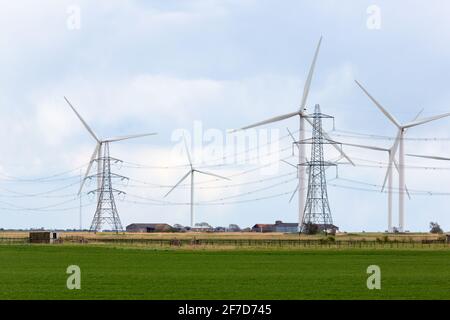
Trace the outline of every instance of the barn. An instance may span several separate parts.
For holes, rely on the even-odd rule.
[[[131,224],[126,227],[126,232],[137,233],[143,233],[162,232],[171,232],[175,230],[170,225],[163,223],[133,223],[135,224]]]
[[[270,232],[274,232],[274,225],[272,224],[255,224],[252,228],[252,232],[263,232],[261,233]]]

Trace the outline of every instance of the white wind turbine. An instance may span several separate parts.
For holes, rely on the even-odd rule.
[[[105,150],[109,147],[109,143],[115,142],[147,136],[156,135],[156,133],[152,133],[132,135],[123,136],[104,139],[100,139],[89,126],[65,96],[64,98],[65,100],[70,107],[74,112],[79,119],[87,130],[96,141],[96,145],[93,153],[91,157],[83,180],[82,181],[78,194],[80,194],[87,179],[91,170],[93,163],[101,158]],[[102,178],[102,168],[101,161],[97,161],[97,190],[101,190]]]
[[[370,94],[359,82],[355,80],[356,83],[385,116],[397,127],[398,131],[390,156],[389,163],[393,163],[398,148],[399,151],[399,163],[398,167],[399,173],[399,231],[404,232],[404,205],[405,183],[405,166],[404,138],[407,129],[450,116],[450,113],[443,114],[425,118],[416,120],[402,125],[373,97]],[[387,177],[389,175],[390,167],[388,169]]]
[[[322,37],[320,37],[307,78],[304,86],[302,98],[299,109],[297,111],[275,117],[235,130],[233,131],[244,130],[276,122],[298,116],[300,125],[299,134],[299,161],[298,174],[299,182],[298,187],[299,191],[299,198],[298,217],[299,221],[298,225],[299,231],[303,220],[303,212],[305,205],[306,191],[305,166],[299,164],[306,163],[305,152],[305,145],[301,142],[305,140],[305,120],[311,125],[313,125],[312,120],[306,117],[307,116],[306,109],[306,104],[312,80],[317,59],[322,41]],[[339,146],[332,144],[332,146],[338,150],[342,156],[348,160],[353,165],[354,165],[352,161],[342,150]],[[323,132],[322,133],[324,137],[331,140],[327,133]]]
[[[393,187],[392,166],[392,162],[389,162],[386,176],[384,181],[383,186],[381,191],[384,191],[385,185],[387,181],[388,187],[387,185],[388,193],[388,232],[393,232],[392,215],[392,204],[393,200],[392,193]],[[364,145],[360,144],[344,143],[339,143],[345,146],[348,146],[360,148],[377,151],[387,152],[390,160],[391,158],[391,154],[393,153],[393,149],[395,145],[388,149],[379,147]],[[398,172],[399,171],[399,167],[397,162],[394,158],[393,162]],[[410,197],[408,189],[405,184],[405,189],[409,197]]]
[[[179,186],[189,175],[191,179],[190,192],[191,190],[190,201],[190,225],[192,229],[194,226],[194,175],[196,172],[202,174],[216,177],[222,179],[226,180],[230,180],[232,179],[215,174],[199,170],[194,168],[192,162],[191,156],[185,139],[183,135],[183,138],[188,159],[190,167],[190,170],[164,195],[164,199],[166,197],[178,186]]]

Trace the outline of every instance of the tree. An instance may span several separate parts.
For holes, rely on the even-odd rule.
[[[443,232],[443,231],[440,226],[437,222],[430,222],[430,233],[437,234],[442,234]]]
[[[310,235],[313,235],[318,233],[319,231],[319,226],[310,222],[309,222],[303,225],[303,233]]]

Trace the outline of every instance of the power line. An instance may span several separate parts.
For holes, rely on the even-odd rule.
[[[330,135],[340,137],[346,137],[362,139],[386,140],[390,141],[394,141],[397,137],[383,135],[371,134],[367,134],[358,132],[343,130],[333,130],[329,132]],[[426,137],[422,138],[404,137],[403,140],[418,141],[450,141],[450,137]]]
[[[60,177],[79,170],[87,166],[87,164],[85,164],[81,166],[74,169],[69,170],[61,172],[47,176],[35,178],[22,178],[9,175],[2,173],[0,173],[0,175],[6,178],[7,179],[3,179],[0,181],[7,182],[24,182],[24,183],[28,182],[32,183],[37,182],[50,182],[66,180],[75,178],[79,179],[79,176],[72,176],[61,179],[52,179],[55,178]]]
[[[284,185],[293,181],[297,180],[297,178],[293,178],[293,179],[284,180],[284,181],[268,186],[254,190],[247,192],[242,193],[235,195],[224,197],[213,200],[208,201],[204,201],[203,203],[207,203],[214,202],[231,199],[244,196],[250,195],[256,193],[274,188],[279,186]]]
[[[189,167],[189,164],[184,165],[162,166],[152,165],[148,165],[132,162],[123,161],[124,164],[128,164],[128,166],[123,166],[128,168],[145,169],[177,169]],[[263,147],[273,144],[273,141],[267,143],[255,146],[257,147],[248,148],[245,150],[240,152],[236,152],[232,154],[225,155],[221,157],[214,159],[209,160],[209,162],[221,162],[226,160],[232,157],[236,158],[237,156],[248,153],[252,151],[258,150]],[[209,165],[195,164],[192,165],[199,167],[213,167],[229,165],[231,164],[215,164]],[[290,135],[288,134],[282,136],[276,140],[278,142],[290,137]],[[287,150],[288,148],[283,149],[278,151],[271,152],[264,155],[265,156],[278,152]],[[249,159],[252,160],[262,157],[261,155]],[[291,132],[297,134],[298,130]],[[289,149],[292,147],[290,145]]]
[[[79,182],[75,182],[77,183],[72,183],[64,186],[53,189],[47,191],[36,193],[31,194],[19,192],[6,188],[0,187],[0,191],[1,190],[14,194],[15,195],[10,195],[0,194],[0,197],[17,198],[24,198],[43,197],[52,198],[67,197],[75,195],[73,194],[60,195],[52,196],[46,196],[46,195],[63,190],[67,189],[76,185],[79,185]]]
[[[42,212],[53,211],[52,209],[80,199],[77,197],[74,198],[61,202],[45,206],[37,207],[24,207],[13,204],[7,202],[1,201],[0,202],[1,203],[5,205],[11,206],[13,208],[0,208],[5,210],[22,211],[44,211]],[[79,208],[79,206],[75,207],[73,208]],[[54,209],[57,210],[62,210],[60,209]]]
[[[203,206],[213,206],[226,205],[239,204],[253,202],[261,201],[280,197],[291,194],[291,191],[287,192],[257,198],[245,200],[232,201],[228,202],[212,203],[201,203],[203,202],[196,203],[196,205]],[[190,203],[156,203],[142,202],[136,201],[124,200],[123,202],[135,204],[145,205],[156,206],[180,205],[182,206],[185,205],[190,205]]]
[[[268,181],[276,180],[284,177],[294,175],[298,173],[296,171],[288,173],[267,178],[254,180],[252,181],[237,183],[223,185],[215,186],[201,186],[195,189],[224,189],[237,187],[254,184],[262,183]],[[138,188],[156,188],[154,189],[172,188],[174,185],[168,185],[154,184],[146,182],[145,185],[132,185],[128,184],[127,187]],[[179,187],[187,188],[191,186],[188,184],[180,184]]]
[[[450,192],[441,192],[422,190],[418,190],[410,189],[408,190],[411,195],[426,196],[450,196]],[[356,187],[341,185],[334,183],[335,184],[330,184],[334,187],[353,190],[372,192],[381,193],[387,193],[388,191],[389,190],[384,190],[382,191],[378,189],[379,190],[370,189],[366,188]],[[353,183],[380,188],[382,187],[381,185],[373,184],[368,183],[355,180],[348,179],[342,178],[338,178],[338,180],[341,180]],[[399,194],[399,189],[397,188],[391,188],[392,192]]]

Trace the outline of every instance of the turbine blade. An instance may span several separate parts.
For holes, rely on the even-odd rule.
[[[407,187],[405,183],[405,190],[407,194],[409,199],[411,199],[411,196]],[[397,172],[399,172],[399,166],[396,160],[394,160],[394,162]]]
[[[384,180],[381,191],[382,193],[385,189],[385,187],[390,173],[392,168],[392,165],[391,164],[389,165],[388,166]]]
[[[296,142],[296,140],[294,136],[290,130],[289,129],[288,127],[287,130],[294,143]],[[296,143],[297,148],[300,149],[300,146]]]
[[[398,163],[394,158],[394,164],[396,168],[397,172],[399,172],[399,167]]]
[[[300,114],[298,113],[300,112],[294,112],[271,118],[254,124],[238,129],[233,130],[230,132],[235,132],[237,131],[244,130],[260,126],[271,123],[276,122],[293,117]]]
[[[424,110],[424,109],[423,107],[413,119],[412,121],[416,121],[423,112]]]
[[[408,188],[405,183],[405,190],[408,196],[409,200],[411,200],[411,196]]]
[[[290,163],[290,162],[284,160],[280,160],[283,162],[297,169],[297,166]]]
[[[173,186],[164,196],[164,198],[166,197],[179,185],[193,172],[191,171],[190,171],[180,179],[178,183]]]
[[[354,166],[355,166],[354,162],[350,159],[338,144],[336,144],[332,143],[331,145],[350,163]],[[330,141],[333,141],[329,135],[325,132],[322,129],[322,132],[321,132],[324,138]],[[303,118],[312,126],[314,126],[312,120],[309,118],[305,118],[307,117]]]
[[[99,138],[98,138],[94,132],[85,121],[81,116],[76,110],[74,107],[65,96],[64,98],[65,100],[85,127],[88,131],[94,138],[97,142],[100,142]]]
[[[399,130],[395,141],[393,146],[392,147],[389,151],[389,158],[388,167],[387,171],[381,191],[384,191],[386,182],[389,174],[391,172],[392,168],[392,164],[394,164],[395,165],[397,170],[399,170],[398,167],[398,165],[395,159],[396,151],[397,153],[398,146],[400,139],[401,134],[401,130]]]
[[[97,143],[96,148],[95,146],[94,152],[91,157],[89,163],[84,177],[81,183],[78,195],[80,195],[83,188],[86,180],[89,174],[92,167],[94,161],[98,154],[100,147],[100,143]]]
[[[201,171],[196,169],[193,171],[203,174],[213,176],[218,178],[228,180],[232,180],[226,177],[215,174],[209,172]]]
[[[354,162],[348,157],[342,149],[341,147],[336,144],[332,143],[331,145],[350,163],[354,166],[355,166]],[[322,130],[322,134],[324,138],[330,141],[334,141],[327,133]],[[307,117],[303,118],[312,126],[314,126],[312,120],[309,118],[305,118]]]
[[[406,154],[407,156],[421,158],[437,160],[448,161],[450,161],[450,158],[446,157],[434,156],[420,155],[410,154]]]
[[[375,98],[371,96],[369,92],[356,80],[355,79],[356,84],[360,87],[369,98],[392,123],[399,128],[401,128],[401,126],[399,122],[380,104]]]
[[[450,113],[445,113],[443,114],[425,118],[408,123],[407,124],[402,127],[404,128],[409,128],[423,124],[430,122],[446,117],[450,116]]]
[[[342,149],[338,144],[331,144],[346,160],[354,166],[356,165],[354,163],[350,158]],[[329,135],[324,132],[323,131],[323,136],[328,140],[332,140],[329,136]]]
[[[142,134],[130,135],[117,137],[111,138],[104,140],[106,142],[116,142],[131,139],[143,137],[155,135],[158,133],[148,133],[146,134]]]
[[[290,204],[292,200],[297,192],[298,192],[299,188],[299,184],[297,184],[297,186],[290,198],[289,201]]]
[[[187,155],[191,169],[192,169],[192,161],[188,146],[186,141],[184,133],[183,134],[183,139]]]
[[[389,163],[392,163],[394,161],[395,157],[398,147],[400,141],[401,131],[400,129],[397,135],[394,143],[389,152]]]
[[[301,112],[301,113],[305,110],[307,99],[309,92],[313,76],[316,63],[320,48],[322,40],[322,37],[320,37],[314,56],[310,69],[308,73],[307,79],[305,83],[304,89],[299,112]]]

